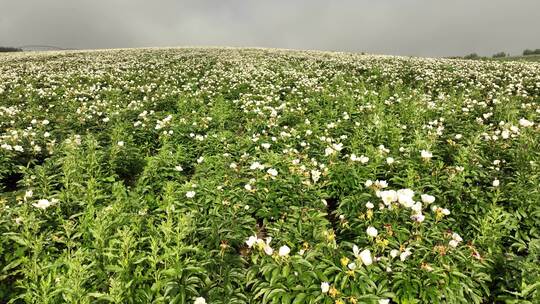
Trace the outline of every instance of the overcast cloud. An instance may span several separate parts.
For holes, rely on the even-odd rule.
[[[214,0],[185,1],[163,0],[0,0],[0,45],[12,46],[35,45],[48,45],[80,49],[159,46],[246,46],[351,51],[387,54],[426,56],[439,56],[460,55],[476,52],[483,55],[489,55],[502,50],[518,55],[526,48],[540,48],[540,0],[373,0],[369,1],[361,0]]]

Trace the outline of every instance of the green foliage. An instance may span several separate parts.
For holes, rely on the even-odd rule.
[[[3,56],[0,61],[0,302],[13,303],[491,303],[540,303],[540,70],[535,63],[406,58],[335,53],[237,49],[156,49]]]

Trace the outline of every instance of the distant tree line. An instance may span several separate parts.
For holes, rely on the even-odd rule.
[[[485,56],[481,56],[476,53],[472,53],[464,56],[452,56],[447,58],[454,59],[472,59],[470,60],[485,59],[489,57]],[[527,49],[523,51],[523,56],[536,55],[540,55],[540,49],[530,50],[532,49]],[[496,53],[491,56],[493,58],[503,58],[512,56],[508,53],[502,51],[497,53]]]
[[[531,49],[527,49],[523,51],[523,55],[525,56],[530,55],[540,55],[540,49],[530,50]]]
[[[488,58],[484,56],[480,56],[476,53],[472,53],[468,55],[461,57],[464,59],[479,59]],[[502,58],[510,56],[510,55],[504,52],[499,52],[492,55],[492,58]]]
[[[20,48],[14,47],[8,47],[0,46],[0,52],[19,52],[24,51]]]

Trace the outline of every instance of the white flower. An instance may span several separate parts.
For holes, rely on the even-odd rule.
[[[461,172],[463,172],[465,168],[462,166],[457,166],[455,167],[456,171]]]
[[[453,233],[452,236],[452,238],[458,242],[464,241],[463,240],[459,234],[455,233]]]
[[[459,242],[457,242],[457,241],[453,239],[449,241],[449,246],[453,247],[454,248],[458,246]]]
[[[250,167],[251,170],[262,169],[260,170],[264,169],[264,165],[262,165],[258,162],[255,162],[251,164]]]
[[[399,250],[395,249],[394,249],[390,251],[390,256],[393,258],[397,257],[399,253]]]
[[[328,156],[334,154],[336,151],[329,147],[328,146],[325,150],[325,156]]]
[[[517,126],[513,126],[513,124],[510,128],[511,131],[515,133],[519,133],[519,128]]]
[[[519,121],[519,125],[523,127],[530,127],[534,125],[534,123],[524,118],[521,118]]]
[[[33,191],[31,190],[26,190],[24,198],[25,196],[25,200],[27,198],[29,198],[33,196]]]
[[[413,197],[414,195],[414,191],[410,189],[401,189],[397,191],[397,197],[400,204],[408,208],[412,207],[412,206],[414,203]]]
[[[424,221],[425,220],[425,216],[421,213],[416,213],[411,216],[411,219],[415,221],[420,223]]]
[[[278,252],[279,256],[287,256],[290,252],[290,248],[286,245],[284,245],[280,247]]]
[[[384,180],[376,180],[375,182],[375,186],[378,188],[384,188],[388,187],[388,183]]]
[[[36,203],[32,204],[33,207],[39,208],[44,210],[49,207],[54,203],[46,199],[41,199]]]
[[[369,160],[369,158],[363,155],[362,155],[359,157],[358,158],[355,154],[351,154],[350,159],[353,161],[357,161],[363,164],[367,163]]]
[[[203,162],[204,161],[204,157],[202,156],[197,159],[197,163],[199,163],[199,164]]]
[[[367,235],[371,237],[375,237],[379,234],[378,233],[377,229],[371,226],[369,226],[366,231]]]
[[[360,254],[359,247],[357,245],[353,245],[353,253],[356,258],[359,258],[359,252]]]
[[[248,247],[250,248],[254,247],[253,246],[257,241],[258,240],[256,236],[250,236],[246,242],[245,242]]]
[[[367,157],[363,155],[361,155],[358,160],[363,164],[365,164],[369,161],[369,157]]]
[[[189,191],[186,193],[186,197],[189,198],[193,198],[195,195],[196,194],[195,191]]]
[[[228,166],[232,169],[236,169],[237,168],[237,164],[233,162],[234,163],[232,163]]]
[[[351,270],[357,269],[356,268],[356,263],[352,262],[353,263],[350,263],[346,266]]]
[[[435,201],[435,197],[427,194],[422,194],[421,197],[422,202],[428,204],[430,204],[434,202]]]
[[[273,253],[273,248],[267,244],[267,245],[264,246],[264,250],[267,255],[272,255]]]
[[[450,215],[450,211],[448,209],[444,208],[445,209],[441,209],[443,210],[441,211],[443,215]]]
[[[386,161],[388,165],[389,165],[393,164],[395,160],[393,159],[395,158],[389,157],[385,159],[387,160]]]
[[[332,144],[332,149],[334,149],[334,150],[339,152],[340,151],[343,149],[343,144],[341,143],[337,144]]]
[[[245,184],[244,188],[246,189],[244,190],[251,191],[252,190],[252,186],[249,184]]]
[[[315,183],[320,179],[321,173],[320,171],[316,170],[311,170],[311,176],[313,180],[314,184]]]
[[[270,143],[265,143],[261,144],[262,147],[266,149],[268,149],[272,146],[271,145]]]
[[[493,187],[498,187],[500,185],[500,181],[497,179],[495,179],[492,183]]]
[[[329,290],[330,286],[328,282],[322,282],[321,285],[321,292],[323,293],[327,293]]]
[[[194,302],[194,304],[206,304],[206,300],[202,297],[197,297]]]
[[[390,303],[390,299],[379,299],[378,304],[388,304]]]
[[[16,151],[20,152],[24,152],[24,148],[23,147],[19,145],[15,145],[14,147],[13,145],[13,149]]]
[[[181,165],[177,165],[176,167],[175,165],[175,170],[179,172],[183,171],[183,167]]]
[[[373,181],[371,180],[366,180],[365,185],[364,183],[365,187],[366,187],[368,188],[372,186],[373,185]]]
[[[398,196],[396,191],[394,190],[388,190],[384,191],[380,191],[379,194],[379,195],[385,205],[389,205],[393,202],[397,201],[398,200]]]
[[[368,266],[372,264],[373,263],[370,250],[368,249],[364,249],[359,255],[361,260],[364,265]]]
[[[269,245],[272,239],[271,237],[267,237],[265,242],[261,239],[257,239],[257,244],[259,247],[260,248],[262,247],[264,251],[267,255],[272,255],[273,253],[273,248]]]
[[[43,126],[44,125],[48,125],[50,123],[49,120],[46,119],[42,121]]]
[[[411,206],[411,210],[412,210],[416,213],[420,213],[422,210],[422,204],[421,202],[417,202],[415,203]]]
[[[374,208],[374,204],[370,202],[367,202],[365,206],[367,207],[365,208],[372,209]]]
[[[278,175],[278,171],[275,169],[271,168],[267,170],[267,173],[274,177]]]
[[[432,153],[426,150],[422,150],[420,151],[421,153],[421,157],[426,160],[427,160],[431,159],[433,155],[432,154]]]
[[[403,261],[408,257],[413,253],[411,253],[409,248],[408,247],[405,251],[400,254],[400,260]]]

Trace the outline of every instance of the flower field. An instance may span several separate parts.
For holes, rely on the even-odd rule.
[[[427,59],[323,52],[252,49],[184,48],[7,54],[0,57],[0,302],[14,303],[488,303],[540,303],[540,63]]]

